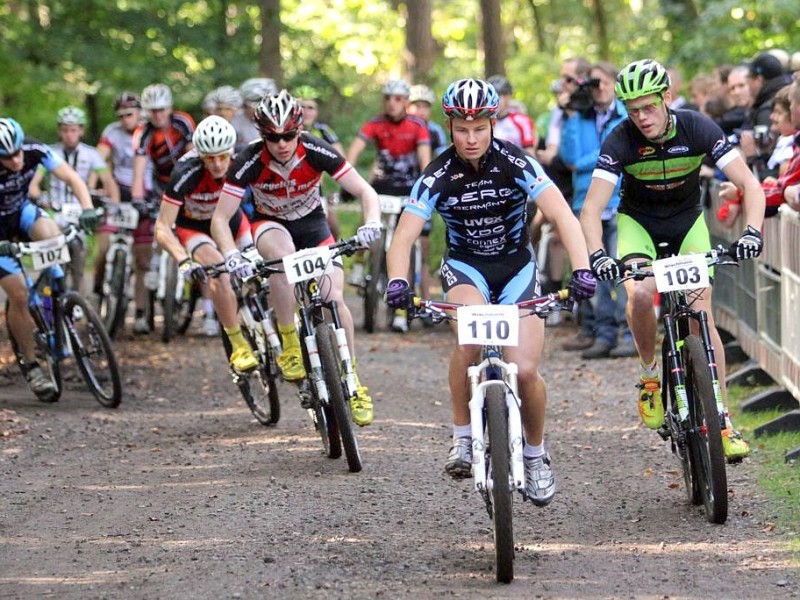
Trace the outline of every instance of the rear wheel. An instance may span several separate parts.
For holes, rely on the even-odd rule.
[[[372,244],[369,253],[369,266],[366,277],[364,295],[364,329],[369,333],[373,333],[376,327],[379,308],[386,285],[385,262],[385,231],[381,237]]]
[[[491,491],[492,511],[496,561],[496,580],[508,584],[513,578],[514,543],[513,538],[512,495],[510,471],[510,455],[507,408],[503,389],[497,386],[491,386],[486,394],[486,415],[489,440],[489,475],[493,483]]]
[[[120,404],[122,395],[122,385],[117,363],[109,337],[99,317],[87,301],[75,292],[70,291],[63,294],[61,298],[61,311],[69,336],[73,356],[90,390],[100,403],[107,408],[115,408]]]
[[[334,333],[332,327],[329,323],[321,323],[316,330],[316,341],[331,405],[342,443],[350,472],[358,472],[363,470],[348,399],[345,394],[340,361],[334,340]]]
[[[687,436],[688,449],[694,463],[694,470],[708,521],[712,523],[721,524],[726,521],[728,510],[726,466],[722,443],[720,421],[711,374],[704,346],[698,336],[692,335],[685,339],[687,392],[689,399],[690,419],[692,426]]]
[[[48,396],[36,396],[40,401],[50,403],[58,401],[61,395],[63,388],[60,364],[54,357],[48,338],[54,334],[49,334],[42,315],[38,307],[30,311],[35,324],[34,334],[35,352],[37,362],[55,385],[56,391]],[[17,363],[24,375],[23,365],[25,361],[23,353],[13,335],[10,327],[7,327],[9,338]],[[9,315],[9,301],[5,303],[5,314]]]

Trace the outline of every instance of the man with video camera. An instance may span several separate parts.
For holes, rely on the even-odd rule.
[[[559,153],[564,163],[572,170],[573,186],[573,197],[572,208],[577,216],[582,209],[602,143],[610,132],[628,116],[624,104],[616,99],[614,89],[617,69],[609,63],[601,62],[592,66],[589,79],[580,79],[566,106],[573,114],[564,122]],[[586,359],[635,356],[636,352],[624,316],[626,298],[621,287],[615,290],[611,282],[599,282],[594,301],[581,303],[581,330],[577,337],[564,345],[566,349],[583,349],[582,357]],[[602,217],[604,247],[616,249],[617,232],[616,213],[619,199],[619,184]]]

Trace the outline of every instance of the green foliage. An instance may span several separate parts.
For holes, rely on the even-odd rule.
[[[239,0],[40,0],[0,3],[0,29],[5,51],[0,54],[0,113],[18,117],[27,131],[46,140],[54,139],[56,109],[70,103],[86,106],[93,121],[87,136],[92,142],[100,127],[113,118],[110,102],[123,89],[139,90],[158,80],[172,86],[177,106],[199,118],[201,97],[220,84],[236,84],[259,73],[260,17],[259,4]],[[554,100],[548,89],[563,59],[581,54],[592,60],[607,59],[619,65],[649,55],[680,66],[686,79],[717,64],[737,62],[770,47],[800,48],[800,21],[794,0],[693,0],[700,16],[686,27],[685,2],[661,0],[607,0],[591,2],[557,2],[553,0],[509,0],[502,5],[507,45],[506,73],[533,115],[545,111]],[[271,66],[290,89],[309,84],[321,93],[322,113],[342,138],[346,148],[362,123],[379,109],[380,85],[384,80],[404,74],[406,6],[393,0],[282,0],[281,65]],[[450,81],[465,76],[483,76],[479,4],[473,0],[434,1],[432,32],[438,47],[438,60],[425,79],[439,95]],[[601,56],[593,5],[600,3],[608,30],[609,56]],[[534,6],[539,17],[544,47],[539,47],[539,35],[534,26]]]

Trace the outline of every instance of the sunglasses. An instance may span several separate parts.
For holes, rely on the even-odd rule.
[[[264,139],[269,142],[273,143],[277,143],[281,141],[285,141],[288,142],[296,138],[299,134],[299,130],[295,130],[281,134],[275,133],[270,133],[264,134]]]

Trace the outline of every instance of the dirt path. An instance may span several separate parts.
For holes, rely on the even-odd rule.
[[[258,427],[227,379],[218,342],[194,336],[167,348],[154,340],[122,341],[127,395],[118,411],[104,410],[89,396],[70,390],[58,405],[39,404],[25,389],[12,364],[0,369],[0,597],[5,598],[541,598],[578,599],[611,598],[795,598],[800,596],[800,575],[781,548],[786,539],[773,528],[770,504],[755,487],[747,464],[729,469],[730,519],[725,526],[709,526],[700,510],[687,505],[678,466],[659,437],[639,426],[630,383],[635,373],[634,360],[581,362],[558,347],[567,330],[554,330],[544,371],[551,391],[548,437],[559,486],[555,502],[544,510],[515,501],[516,579],[509,587],[494,583],[491,524],[471,484],[450,481],[441,470],[450,441],[450,419],[445,377],[450,333],[420,329],[405,337],[385,333],[360,337],[360,372],[376,400],[376,423],[358,432],[365,465],[362,474],[348,474],[344,461],[322,458],[317,438],[290,385],[281,386],[284,415],[276,428]]]

